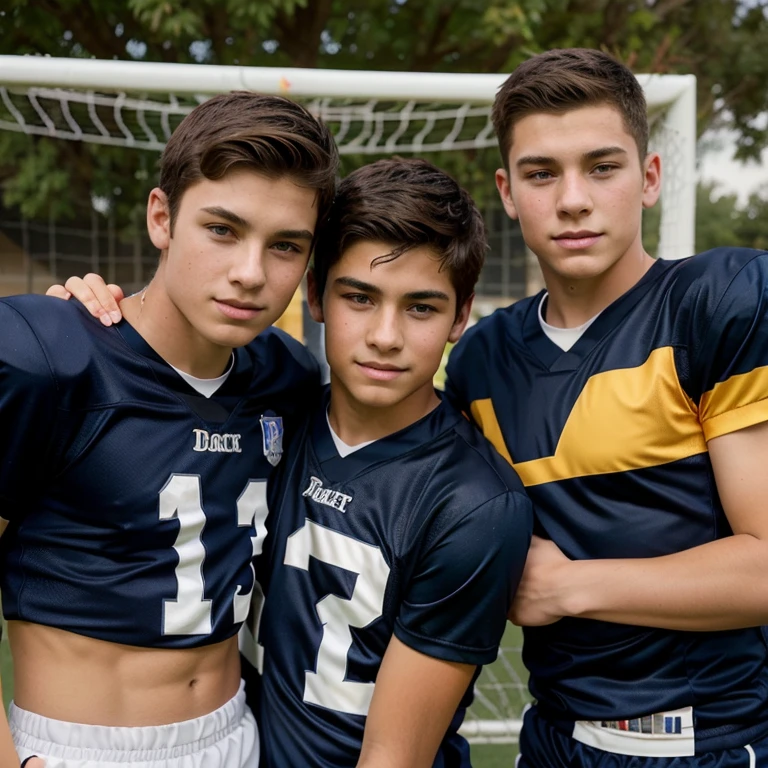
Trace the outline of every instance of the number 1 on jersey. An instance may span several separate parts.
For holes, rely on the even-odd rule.
[[[212,630],[211,601],[204,598],[203,564],[205,552],[201,536],[205,523],[205,514],[202,507],[200,476],[173,474],[159,494],[159,515],[161,520],[179,519],[179,528],[174,548],[180,560],[175,571],[178,587],[176,599],[165,599],[163,607],[163,635],[172,635],[210,634]]]

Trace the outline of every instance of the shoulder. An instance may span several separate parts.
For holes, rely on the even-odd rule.
[[[274,327],[270,327],[257,336],[246,348],[261,368],[280,378],[286,386],[301,388],[305,386],[315,388],[319,385],[320,379],[319,365],[314,357],[304,345],[282,330]]]
[[[674,300],[682,302],[716,301],[730,290],[749,287],[749,293],[754,295],[765,290],[768,283],[768,252],[738,247],[723,247],[710,250],[680,261],[670,275],[673,281],[672,293]],[[710,309],[715,309],[714,305],[710,305]]]
[[[457,418],[447,437],[447,441],[442,444],[440,465],[446,477],[451,479],[449,486],[455,508],[461,510],[478,509],[495,500],[495,506],[505,506],[518,510],[520,514],[532,514],[531,505],[522,482],[513,468],[463,415],[457,413]],[[452,408],[447,402],[443,407]]]
[[[79,370],[90,355],[94,333],[106,328],[85,313],[76,302],[66,302],[56,298],[34,295],[24,295],[0,299],[0,326],[4,330],[0,336],[0,358],[7,364],[20,366],[29,372],[40,369],[56,373],[57,377],[66,376],[68,370]]]
[[[496,310],[488,316],[482,318],[465,332],[457,344],[453,354],[477,355],[490,348],[495,348],[498,343],[510,335],[514,335],[521,327],[522,323],[528,312],[541,298],[541,294],[531,297],[525,298],[510,305]]]
[[[455,402],[476,399],[477,390],[484,391],[488,378],[497,368],[498,354],[508,355],[510,347],[515,347],[517,342],[522,343],[525,318],[541,298],[540,294],[520,301],[506,307],[502,308],[483,318],[465,332],[450,354],[446,368],[446,390]]]

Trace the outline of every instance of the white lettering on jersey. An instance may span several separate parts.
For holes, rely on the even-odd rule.
[[[240,440],[242,435],[238,434],[220,434],[216,433],[210,434],[206,430],[200,429],[192,429],[195,436],[194,452],[201,452],[241,453]]]
[[[328,488],[324,488],[321,479],[311,476],[309,485],[303,493],[303,497],[309,497],[314,501],[324,505],[332,507],[342,512],[346,512],[346,506],[354,497]]]

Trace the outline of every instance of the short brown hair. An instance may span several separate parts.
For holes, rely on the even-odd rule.
[[[534,56],[518,66],[500,88],[494,101],[492,119],[505,168],[513,139],[513,130],[516,122],[529,115],[539,113],[559,114],[586,106],[608,105],[617,109],[622,116],[626,129],[635,139],[641,159],[647,155],[649,134],[645,96],[636,78],[627,67],[609,55],[598,50],[574,48],[553,50]]]
[[[318,227],[325,218],[334,195],[338,169],[338,154],[331,132],[302,106],[286,98],[245,91],[235,91],[215,96],[199,105],[187,115],[172,134],[161,157],[159,186],[168,198],[171,232],[184,192],[193,184],[203,178],[218,180],[234,169],[248,169],[275,178],[286,176],[317,192]]]
[[[350,247],[361,241],[381,242],[392,248],[390,252],[374,260],[373,265],[394,260],[414,247],[425,246],[431,247],[440,263],[440,269],[448,269],[456,294],[458,311],[473,293],[488,247],[484,220],[469,194],[451,177],[427,161],[394,157],[378,161],[358,169],[341,181],[329,218],[319,237],[315,250],[313,268],[319,296],[323,295],[329,270]]]

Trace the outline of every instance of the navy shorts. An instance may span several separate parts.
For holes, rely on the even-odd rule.
[[[720,751],[681,757],[653,757],[625,755],[606,751],[584,744],[568,735],[538,714],[535,705],[525,713],[520,740],[520,754],[516,768],[768,768],[768,735],[764,735],[747,745]]]

